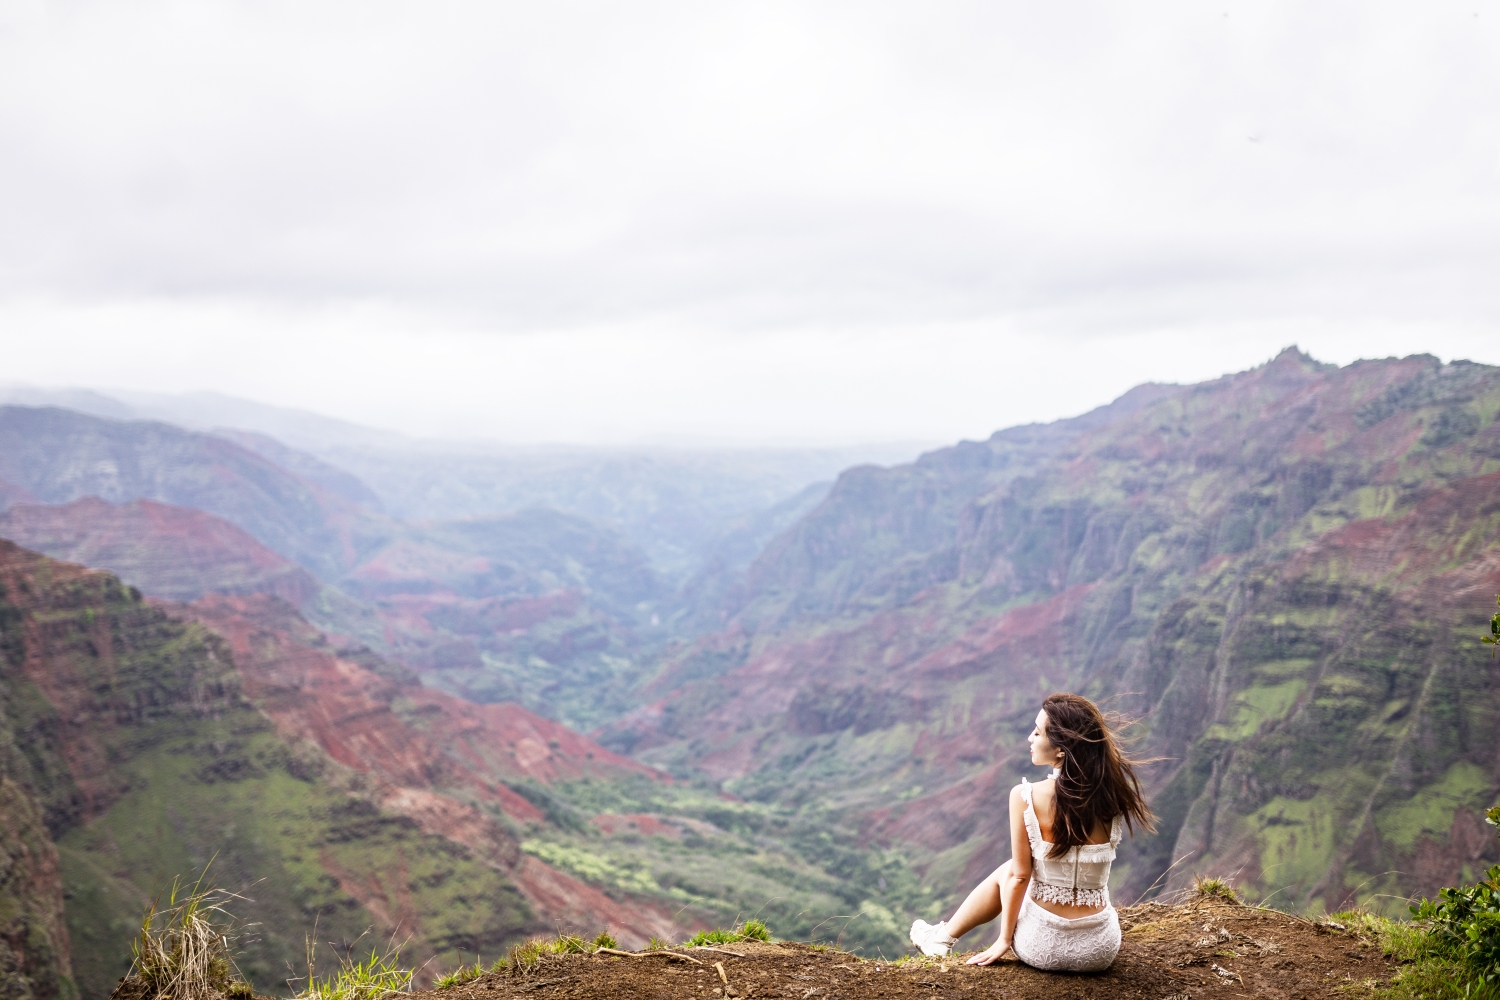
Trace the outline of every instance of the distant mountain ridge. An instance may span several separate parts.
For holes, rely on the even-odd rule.
[[[0,403],[59,407],[113,420],[159,421],[229,439],[308,480],[369,509],[381,509],[407,520],[453,520],[545,506],[613,528],[647,552],[657,570],[679,583],[712,560],[715,548],[743,521],[856,463],[907,461],[921,446],[910,442],[832,447],[599,447],[420,440],[305,411],[274,406],[211,392],[172,394],[0,385]]]
[[[195,600],[210,593],[276,595],[296,607],[314,598],[322,585],[303,568],[267,548],[230,523],[197,510],[141,499],[114,505],[92,496],[59,505],[17,505],[0,512],[0,536],[58,559],[115,572],[153,596],[174,600]]]
[[[640,551],[608,528],[559,511],[533,509],[445,522],[407,523],[379,512],[373,493],[353,476],[270,439],[244,434],[236,441],[149,421],[117,421],[56,408],[0,407],[0,534],[54,556],[110,569],[154,597],[191,600],[208,593],[274,593],[294,603],[326,629],[402,657],[440,685],[484,701],[519,700],[550,715],[577,709],[584,720],[595,718],[573,694],[586,682],[615,689],[645,648],[638,631],[671,593]],[[541,690],[522,690],[529,678],[551,674]]]
[[[337,578],[382,534],[384,526],[375,514],[316,484],[292,474],[262,456],[225,439],[155,422],[119,422],[58,409],[0,406],[0,479],[42,503],[61,504],[92,496],[117,504],[143,498],[205,511],[238,525],[267,547],[300,564],[325,581]]]

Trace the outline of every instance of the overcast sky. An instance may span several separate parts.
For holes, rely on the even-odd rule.
[[[0,380],[167,391],[212,389],[420,434],[569,442],[950,440],[1083,411],[1144,380],[1192,381],[1259,364],[1292,342],[1328,361],[1420,352],[1500,363],[1500,3],[1092,3],[714,4],[131,2],[0,3]]]

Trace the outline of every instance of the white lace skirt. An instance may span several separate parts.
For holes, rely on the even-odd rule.
[[[1121,933],[1117,912],[1112,905],[1095,914],[1071,919],[1060,917],[1038,906],[1027,893],[1024,899],[1015,929],[1012,947],[1018,959],[1035,968],[1052,971],[1102,971],[1112,964],[1120,949]]]

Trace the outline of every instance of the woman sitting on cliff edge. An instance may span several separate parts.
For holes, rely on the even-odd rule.
[[[1000,916],[1000,934],[994,945],[968,959],[969,964],[989,965],[1011,951],[1025,964],[1044,970],[1095,971],[1109,968],[1118,953],[1122,937],[1117,914],[1109,900],[1108,877],[1125,826],[1153,831],[1152,815],[1140,792],[1133,765],[1095,703],[1073,693],[1047,696],[1029,738],[1032,764],[1053,767],[1052,777],[1033,785],[1024,779],[1008,796],[1013,857],[981,882],[949,919],[932,926],[919,919],[911,926],[911,941],[927,956],[948,956],[959,937]]]

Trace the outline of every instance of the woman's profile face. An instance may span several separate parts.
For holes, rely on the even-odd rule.
[[[1048,718],[1045,711],[1039,711],[1033,732],[1028,739],[1031,749],[1031,760],[1034,765],[1051,767],[1058,766],[1060,754],[1047,735]]]

